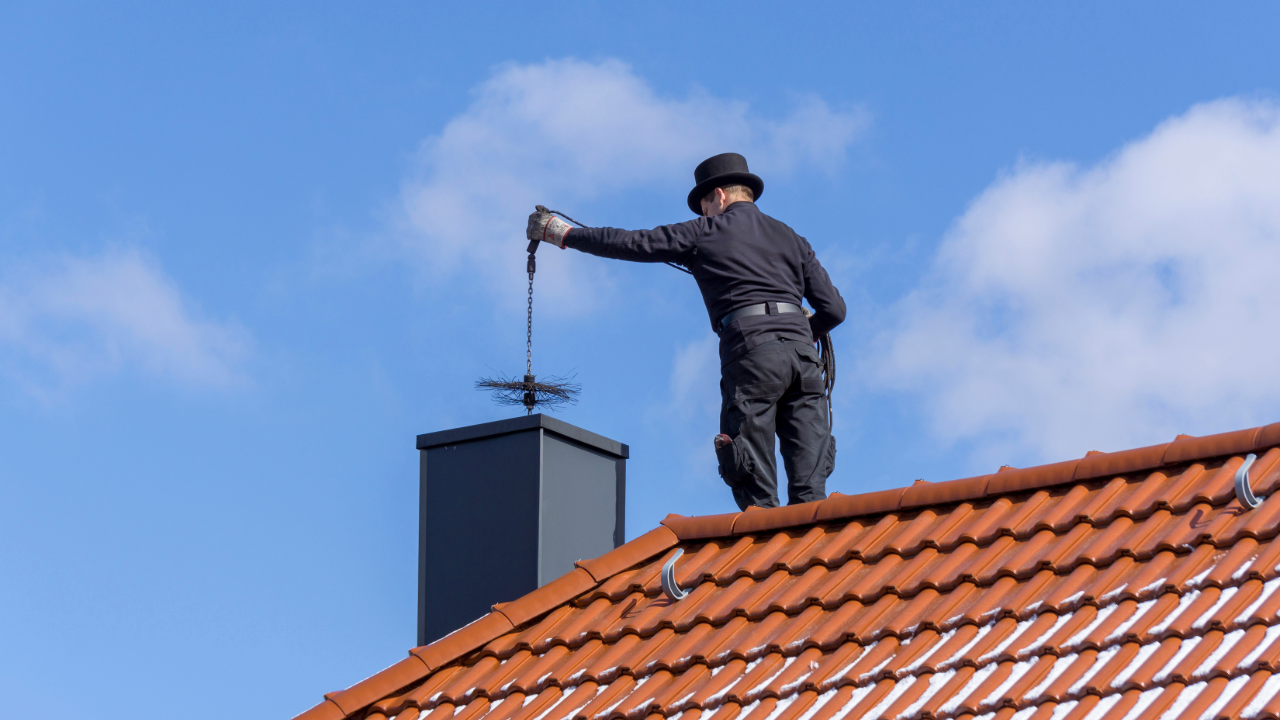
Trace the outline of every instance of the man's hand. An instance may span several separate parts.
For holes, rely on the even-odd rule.
[[[536,240],[552,243],[563,250],[565,246],[565,237],[572,226],[550,212],[538,211],[529,216],[527,231],[527,239]]]
[[[812,325],[813,311],[809,308],[802,305],[801,309],[806,319],[809,323],[811,332],[811,343],[815,345],[819,342],[819,338],[815,332]]]

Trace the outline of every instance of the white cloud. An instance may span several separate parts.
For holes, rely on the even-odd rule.
[[[135,366],[147,374],[196,385],[225,386],[243,381],[238,365],[250,348],[248,334],[237,325],[195,319],[175,285],[154,262],[132,249],[117,249],[92,257],[65,256],[37,265],[12,267],[0,281],[0,366],[12,379],[37,396],[47,397],[97,376]]]
[[[801,98],[782,120],[756,117],[746,103],[721,99],[695,92],[681,99],[660,95],[625,64],[612,60],[595,63],[566,59],[531,65],[507,65],[475,90],[472,104],[423,145],[418,173],[403,187],[399,211],[404,246],[434,281],[460,272],[516,303],[521,298],[525,220],[537,202],[571,213],[593,199],[652,187],[673,193],[672,208],[681,208],[697,162],[717,152],[738,151],[747,156],[753,169],[768,178],[807,164],[833,170],[868,121],[863,110],[834,110],[819,98]],[[539,265],[539,296],[555,303],[582,302],[602,280],[603,265],[567,252]],[[690,218],[686,211],[671,221]]]
[[[1194,107],[1090,169],[1066,163],[1021,164],[985,191],[947,233],[926,281],[897,307],[899,316],[875,365],[878,379],[922,394],[936,430],[946,440],[973,440],[980,446],[1041,460],[1080,456],[1088,449],[1115,450],[1172,439],[1175,432],[1208,433],[1280,420],[1280,281],[1280,106],[1263,102],[1224,100]]]

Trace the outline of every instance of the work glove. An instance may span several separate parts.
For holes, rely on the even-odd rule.
[[[565,246],[565,237],[572,226],[555,215],[549,212],[540,210],[531,214],[528,221],[527,234],[527,239],[552,243],[563,250]]]

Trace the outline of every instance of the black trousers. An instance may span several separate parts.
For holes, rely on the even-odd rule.
[[[742,510],[752,505],[767,507],[778,507],[774,436],[778,437],[788,481],[788,505],[825,499],[825,481],[834,468],[835,440],[829,437],[829,424],[819,354],[812,345],[794,340],[773,340],[757,347],[722,367],[720,430],[733,441],[717,452],[721,476],[732,489],[735,501]]]

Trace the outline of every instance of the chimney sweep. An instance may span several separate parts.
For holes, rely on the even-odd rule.
[[[745,157],[727,152],[705,160],[694,170],[695,184],[686,201],[698,218],[645,231],[574,227],[541,206],[529,218],[527,234],[532,246],[541,241],[607,258],[678,265],[693,275],[703,296],[713,330],[719,337],[722,401],[719,434],[713,440],[721,474],[740,508],[778,506],[774,437],[778,436],[788,480],[788,504],[825,499],[825,481],[834,468],[835,441],[830,432],[830,384],[834,379],[834,359],[828,333],[845,319],[846,305],[807,241],[786,225],[761,212],[755,203],[763,191],[763,180],[749,172]],[[807,299],[816,312],[807,315],[799,303]],[[822,354],[813,345],[822,340]]]

